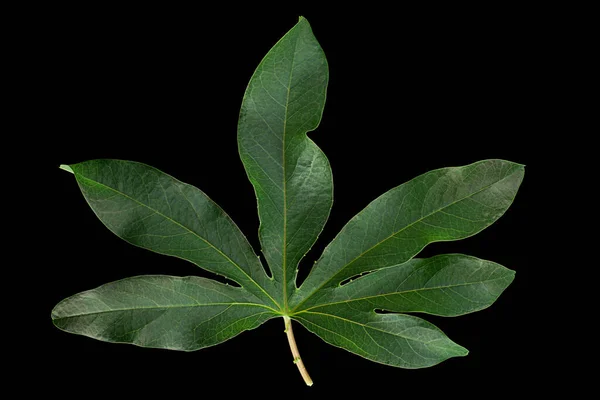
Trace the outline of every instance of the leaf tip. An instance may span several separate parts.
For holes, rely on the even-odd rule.
[[[306,25],[310,25],[308,21],[304,16],[300,15],[298,18],[298,22],[297,25],[306,24]]]
[[[61,318],[62,316],[60,305],[67,299],[64,299],[58,303],[52,308],[51,313],[51,318],[53,321]]]
[[[75,173],[74,172],[70,166],[68,165],[62,164],[58,167],[61,169],[71,173]]]
[[[506,287],[508,287],[515,279],[516,275],[516,271],[509,269],[508,268],[507,279],[508,283],[507,281]]]
[[[468,355],[470,351],[466,348],[455,343],[453,343],[454,345],[451,351],[451,355],[446,358],[460,357],[464,357]]]

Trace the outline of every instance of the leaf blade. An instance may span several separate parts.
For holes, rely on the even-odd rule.
[[[503,160],[485,160],[462,167],[443,168],[426,173],[385,193],[371,203],[351,220],[328,246],[291,302],[295,310],[321,289],[334,287],[345,279],[370,271],[404,263],[414,256],[427,244],[437,241],[457,240],[474,235],[496,221],[508,208],[516,195],[524,174],[524,166]]]
[[[222,275],[238,283],[266,303],[278,305],[268,291],[272,286],[257,257],[241,231],[223,210],[199,189],[179,181],[157,169],[144,164],[130,161],[101,159],[88,161],[70,166],[84,197],[94,212],[107,228],[129,243],[158,253],[173,256],[187,260],[206,270]]]
[[[339,347],[373,361],[392,366],[410,369],[430,367],[450,358],[464,356],[468,354],[467,350],[453,342],[440,330],[432,324],[420,318],[402,314],[390,314],[380,315],[373,312],[358,312],[346,305],[329,314],[327,310],[319,311],[307,311],[293,316],[309,330],[331,345]]]
[[[60,302],[52,311],[52,320],[57,327],[70,333],[78,334],[108,342],[133,344],[144,347],[191,351],[221,343],[248,329],[253,329],[276,315],[277,310],[256,302],[256,298],[243,289],[224,285],[214,281],[197,277],[176,277],[159,275],[128,278],[103,285],[95,289],[79,293]]]
[[[259,235],[263,252],[271,270],[275,281],[280,287],[277,300],[285,305],[290,294],[296,290],[295,282],[296,266],[318,237],[329,215],[333,197],[332,175],[328,160],[315,143],[306,136],[307,132],[316,129],[321,119],[325,101],[328,76],[327,63],[323,52],[306,19],[302,19],[272,48],[258,66],[250,81],[243,99],[238,126],[238,144],[240,156],[256,194],[260,221]]]
[[[418,312],[441,316],[452,317],[479,311],[493,304],[514,279],[514,271],[492,262],[460,254],[448,254],[425,259],[413,259],[398,266],[381,269],[347,284],[331,289],[323,289],[324,293],[321,297],[315,296],[304,304],[305,310],[311,310],[343,303],[364,311],[371,311],[378,309],[401,313]]]

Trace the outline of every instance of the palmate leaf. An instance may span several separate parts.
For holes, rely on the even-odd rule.
[[[147,165],[123,160],[96,160],[60,167],[74,174],[83,195],[96,215],[113,233],[132,244],[160,253],[185,259],[206,270],[226,277],[241,286],[237,288],[199,277],[141,276],[124,279],[69,297],[58,304],[52,312],[53,323],[62,330],[106,341],[130,343],[141,346],[190,351],[221,343],[272,318],[283,317],[294,360],[307,384],[312,383],[294,340],[291,320],[297,321],[329,343],[379,363],[406,368],[424,368],[468,352],[431,323],[409,313],[422,313],[450,317],[478,311],[491,305],[514,279],[514,272],[495,263],[460,254],[441,255],[427,259],[412,258],[431,242],[463,239],[477,233],[496,221],[512,203],[524,175],[523,165],[501,160],[486,160],[462,167],[445,168],[428,172],[383,194],[354,217],[327,247],[299,289],[296,284],[297,266],[322,231],[332,206],[332,174],[327,158],[306,133],[317,128],[323,111],[328,79],[327,61],[306,20],[302,19],[270,50],[253,74],[243,99],[238,126],[238,146],[243,165],[256,192],[260,222],[259,236],[271,278],[243,234],[223,210],[199,190]]]

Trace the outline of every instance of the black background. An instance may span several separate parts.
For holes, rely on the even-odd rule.
[[[72,393],[159,394],[205,397],[212,389],[229,396],[245,390],[266,398],[293,397],[319,398],[325,394],[366,393],[373,395],[441,394],[474,397],[483,390],[494,392],[531,389],[529,371],[539,367],[531,355],[534,331],[528,317],[534,302],[531,258],[528,249],[531,184],[540,168],[536,158],[540,134],[538,122],[547,115],[539,101],[546,93],[548,48],[555,44],[557,27],[547,28],[540,10],[506,9],[350,9],[333,12],[305,8],[274,14],[272,8],[255,14],[234,7],[226,12],[141,6],[134,9],[113,8],[51,9],[36,30],[33,54],[41,121],[53,134],[45,147],[50,156],[46,166],[52,190],[45,202],[51,206],[48,258],[44,278],[43,308],[38,305],[46,352],[36,367],[55,390]],[[98,158],[128,159],[147,163],[203,190],[235,220],[255,248],[259,250],[255,195],[237,154],[236,127],[241,98],[254,69],[273,44],[296,23],[300,14],[308,19],[329,60],[330,80],[324,117],[317,130],[309,134],[330,159],[334,175],[335,201],[327,226],[301,266],[301,278],[326,245],[351,217],[382,193],[433,168],[464,165],[485,158],[500,158],[526,164],[526,177],[513,206],[497,223],[474,237],[455,242],[430,244],[419,256],[425,257],[448,252],[464,253],[492,260],[517,271],[516,280],[490,309],[458,318],[425,317],[470,351],[468,357],[452,359],[430,369],[404,370],[377,364],[328,345],[298,324],[294,327],[300,351],[316,385],[306,389],[292,361],[280,319],[274,319],[223,344],[189,354],[105,343],[62,332],[52,326],[49,313],[58,300],[117,279],[143,274],[193,275],[212,276],[191,264],[131,246],[109,232],[92,214],[71,176],[57,166]]]

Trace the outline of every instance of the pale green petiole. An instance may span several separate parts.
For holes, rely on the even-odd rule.
[[[293,361],[296,365],[302,376],[307,386],[312,386],[313,382],[300,356],[293,332],[291,319],[287,316],[283,316],[285,325],[285,330],[293,357]]]

